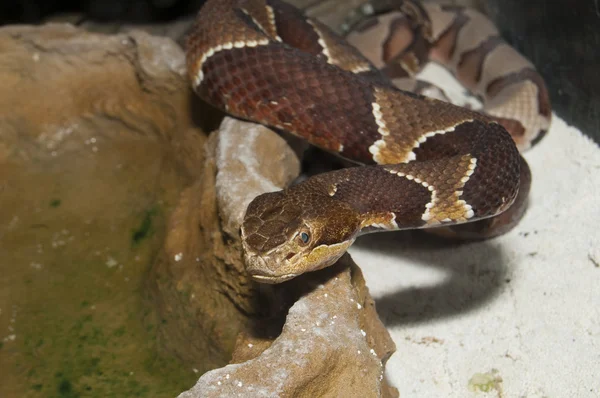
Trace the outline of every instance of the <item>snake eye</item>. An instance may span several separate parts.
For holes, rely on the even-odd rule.
[[[310,238],[310,237],[309,233],[305,232],[301,232],[299,235],[299,237],[301,241],[303,244],[307,244],[309,242]]]

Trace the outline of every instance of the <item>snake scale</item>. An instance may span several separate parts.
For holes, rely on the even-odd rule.
[[[426,6],[408,0],[380,1],[377,5],[365,4],[366,16],[344,40],[319,21],[305,17],[297,8],[278,0],[208,0],[200,11],[186,41],[187,69],[193,88],[204,101],[234,116],[290,132],[325,150],[362,165],[316,175],[283,190],[260,195],[249,204],[241,229],[247,271],[257,282],[276,283],[334,264],[360,234],[375,231],[468,225],[479,220],[493,220],[519,207],[511,222],[520,217],[522,205],[529,191],[529,170],[519,151],[526,149],[544,134],[550,122],[550,105],[544,83],[529,61],[501,40],[493,25],[482,15],[466,8]],[[483,111],[471,110],[400,88],[430,59],[446,65],[469,90],[484,101]],[[431,89],[428,85],[417,82],[414,88]],[[509,62],[501,68],[500,58]]]

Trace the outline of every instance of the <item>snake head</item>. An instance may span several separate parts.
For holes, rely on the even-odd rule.
[[[332,265],[342,256],[354,241],[360,230],[360,222],[358,213],[346,204],[335,199],[324,193],[308,192],[292,187],[287,190],[263,194],[255,198],[248,207],[241,229],[241,234],[247,272],[257,281],[267,283],[279,283],[293,278],[306,272],[313,271]]]

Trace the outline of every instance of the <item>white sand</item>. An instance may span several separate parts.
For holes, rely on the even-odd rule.
[[[414,233],[382,233],[361,237],[350,251],[355,261],[362,267],[370,290],[377,302],[379,312],[397,345],[397,351],[387,364],[387,377],[399,389],[402,397],[600,397],[600,240],[600,150],[597,145],[555,115],[551,129],[545,138],[525,155],[534,176],[528,212],[517,228],[504,236],[485,242],[454,245],[429,239]],[[438,67],[428,67],[424,75],[443,79],[450,94],[459,90]]]

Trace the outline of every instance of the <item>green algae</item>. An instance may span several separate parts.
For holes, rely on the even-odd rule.
[[[161,246],[167,217],[184,182],[175,172],[176,167],[165,161],[159,143],[132,142],[118,142],[93,154],[69,155],[25,165],[10,165],[13,171],[0,185],[8,187],[0,197],[0,287],[0,397],[172,397],[192,386],[198,375],[161,350],[155,334],[160,321],[153,311],[144,280]]]
[[[140,244],[144,239],[150,236],[153,231],[152,228],[152,219],[158,212],[158,208],[153,208],[143,214],[144,216],[140,224],[137,228],[133,230],[132,235],[132,246],[136,246]]]

